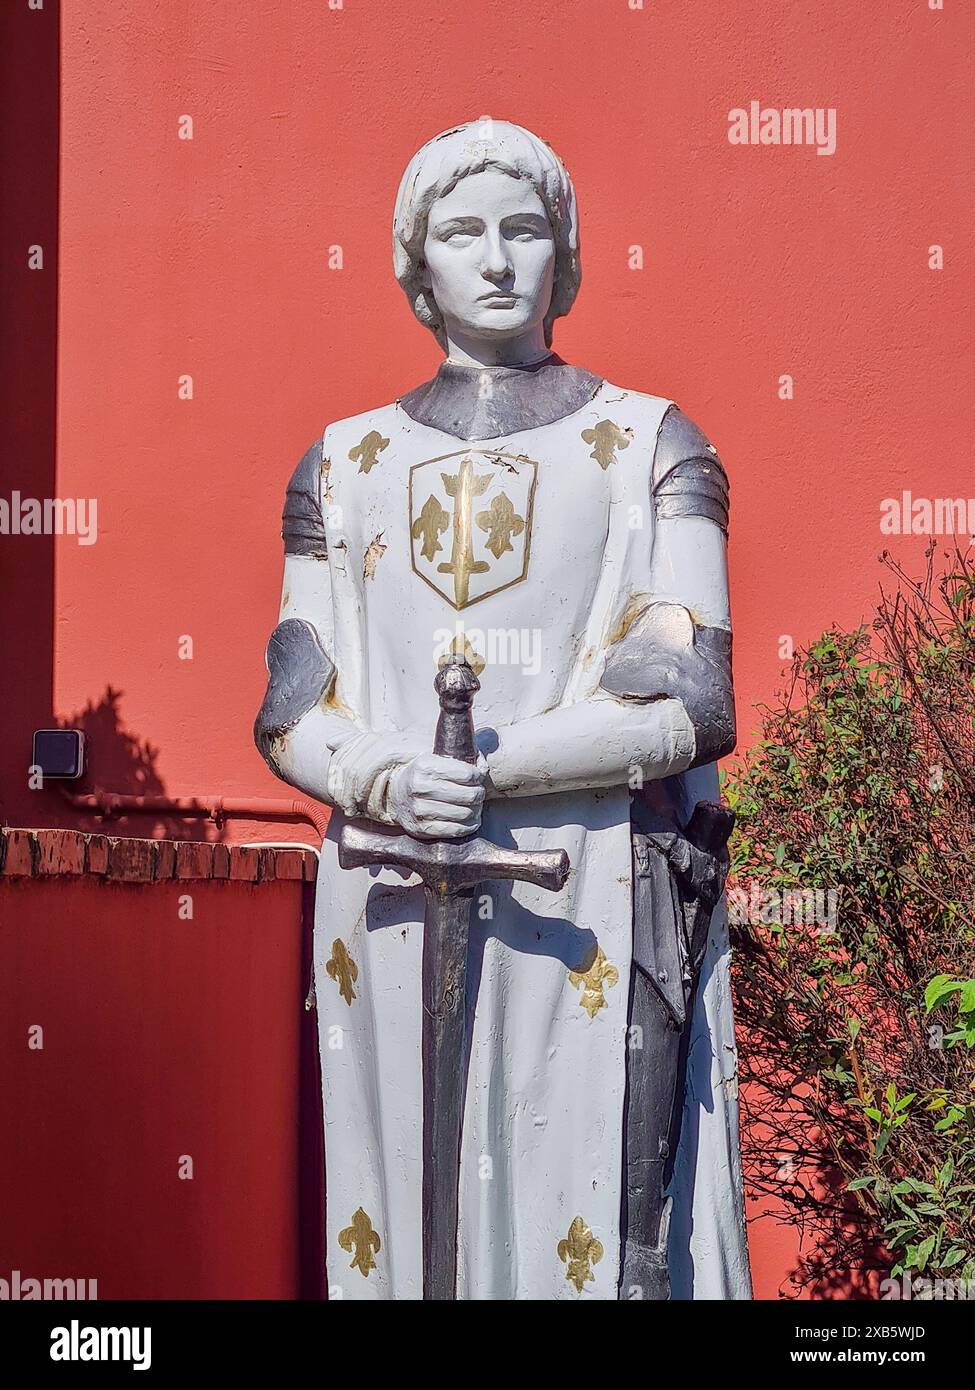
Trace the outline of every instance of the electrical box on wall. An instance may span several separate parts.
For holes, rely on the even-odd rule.
[[[77,729],[48,729],[35,731],[33,738],[32,767],[40,769],[43,778],[60,778],[69,779],[81,777],[84,769],[86,735]]]

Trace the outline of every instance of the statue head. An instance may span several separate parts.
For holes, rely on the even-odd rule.
[[[451,327],[475,338],[500,341],[528,335],[536,326],[544,330],[544,343],[551,345],[553,320],[570,312],[581,278],[575,193],[569,175],[555,152],[523,127],[485,117],[447,131],[426,143],[411,159],[400,184],[393,220],[394,270],[417,318],[433,332],[445,349]]]

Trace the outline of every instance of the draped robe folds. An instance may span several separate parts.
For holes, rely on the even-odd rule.
[[[412,730],[432,739],[438,711],[433,685],[439,653],[461,625],[473,652],[485,658],[474,713],[481,732],[596,697],[608,646],[620,637],[635,609],[647,601],[653,540],[652,467],[656,434],[670,402],[602,383],[589,403],[551,424],[482,441],[461,439],[411,418],[399,403],[330,425],[324,433],[320,503],[327,527],[331,609],[315,622],[339,675],[328,706],[365,730]],[[572,869],[565,890],[555,895],[523,883],[483,885],[472,918],[467,1001],[468,1059],[459,1195],[458,1298],[617,1299],[619,1274],[629,982],[633,933],[629,790],[620,786],[493,799],[485,803],[481,834],[500,845],[567,850]],[[327,1274],[331,1298],[419,1298],[421,1294],[421,967],[423,896],[419,883],[388,870],[340,870],[336,847],[345,817],[336,810],[323,847],[317,888],[315,961],[325,1124]],[[716,912],[693,1023],[681,1142],[675,1169],[669,1259],[674,1297],[748,1298],[737,1125],[736,1068],[724,917]],[[468,458],[478,493],[472,505],[472,545],[482,567],[466,577],[466,606],[450,565],[455,535],[445,474],[456,479]],[[717,793],[713,767],[682,773],[687,804]],[[675,771],[692,761],[673,733]]]

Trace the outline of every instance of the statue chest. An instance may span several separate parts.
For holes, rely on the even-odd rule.
[[[407,585],[415,602],[461,613],[505,594],[505,607],[584,594],[598,577],[614,491],[611,467],[618,462],[612,441],[592,424],[574,418],[504,439],[469,443],[408,421],[396,429],[368,431],[349,451],[351,458],[330,462],[324,507],[351,553],[363,555],[364,580],[379,590],[389,582]]]
[[[525,696],[529,688],[540,709],[559,699],[569,670],[588,644],[593,607],[629,543],[620,541],[620,514],[630,496],[639,498],[635,525],[649,526],[649,451],[631,447],[633,431],[609,420],[596,404],[561,421],[498,440],[467,442],[413,421],[396,407],[358,420],[358,428],[331,441],[323,506],[329,519],[334,598],[339,607],[356,604],[372,684],[379,665],[397,687],[399,700],[408,686],[425,691],[439,656],[449,649],[465,653],[482,676],[481,708]]]

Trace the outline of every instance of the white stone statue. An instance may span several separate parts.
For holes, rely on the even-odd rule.
[[[736,1064],[725,923],[719,904],[727,826],[710,803],[718,794],[714,762],[734,745],[726,568],[727,481],[712,446],[669,400],[615,386],[551,353],[553,322],[571,309],[581,279],[575,193],[563,164],[545,143],[519,126],[483,119],[440,134],[414,155],[400,186],[392,228],[395,271],[414,312],[447,353],[436,377],[388,405],[328,425],[293,473],[284,512],[285,572],[279,625],[268,646],[269,687],[255,735],[276,775],[334,808],[318,877],[314,955],[325,1117],[327,1268],[330,1295],[359,1300],[424,1296],[424,1111],[421,988],[425,892],[393,868],[339,867],[342,829],[369,821],[398,843],[464,842],[476,832],[504,851],[567,851],[571,871],[561,890],[524,881],[484,880],[473,895],[464,997],[466,1041],[457,1058],[462,1111],[456,1227],[456,1297],[467,1299],[749,1298],[737,1127]],[[431,752],[439,708],[433,679],[451,653],[476,672],[476,762]]]

